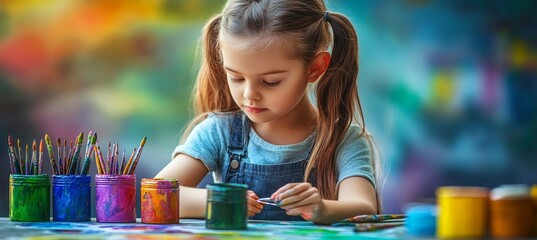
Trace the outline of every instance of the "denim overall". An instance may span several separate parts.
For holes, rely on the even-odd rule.
[[[309,156],[305,159],[295,162],[285,164],[271,165],[267,165],[255,164],[242,161],[242,158],[247,157],[247,146],[250,127],[249,121],[244,114],[240,113],[235,115],[233,119],[230,134],[231,140],[227,149],[227,153],[222,170],[222,178],[223,182],[232,183],[240,183],[248,185],[248,189],[254,191],[259,198],[268,197],[278,189],[288,183],[303,182],[303,178],[304,172]],[[265,204],[261,212],[250,218],[258,220],[291,220],[303,221],[304,219],[299,216],[290,216],[286,214],[284,210],[278,207]]]

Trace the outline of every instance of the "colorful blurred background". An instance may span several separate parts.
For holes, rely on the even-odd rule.
[[[537,26],[537,1],[479,1],[475,0],[461,1],[364,1],[340,0],[327,2],[330,11],[342,12],[352,20],[359,34],[361,65],[359,79],[359,88],[367,126],[379,143],[386,181],[382,193],[385,213],[400,213],[409,203],[434,201],[436,187],[446,185],[494,187],[509,183],[537,183]],[[0,216],[8,216],[8,174],[7,135],[11,134],[25,144],[43,138],[46,132],[53,138],[74,139],[79,132],[97,131],[101,145],[116,141],[128,150],[137,146],[143,136],[149,137],[135,175],[138,179],[152,177],[169,161],[185,124],[192,116],[190,94],[199,65],[198,42],[202,26],[207,18],[220,11],[225,1],[203,0],[154,0],[138,1],[116,0],[74,0],[52,1],[28,0],[0,0],[0,164]],[[49,163],[44,171],[50,173]]]

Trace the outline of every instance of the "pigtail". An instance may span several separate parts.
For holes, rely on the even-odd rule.
[[[195,114],[198,115],[213,111],[223,111],[231,109],[238,109],[232,98],[227,86],[226,75],[223,66],[220,48],[219,39],[220,25],[222,18],[221,13],[208,21],[203,30],[202,49],[202,63],[197,78],[196,85],[194,89],[194,104]]]
[[[356,82],[358,71],[358,54],[357,35],[350,21],[342,15],[335,13],[331,13],[326,17],[326,21],[331,24],[333,35],[332,57],[329,66],[322,79],[317,83],[316,94],[317,107],[319,112],[318,119],[318,132],[316,144],[313,150],[311,158],[306,168],[305,181],[313,173],[318,184],[318,188],[322,197],[328,199],[337,199],[337,193],[336,184],[337,178],[336,157],[337,148],[342,141],[354,118],[355,106],[361,111],[358,96]]]
[[[361,128],[360,136],[365,137],[372,150],[373,167],[377,184],[376,194],[377,206],[377,213],[381,212],[380,198],[378,188],[381,183],[377,177],[381,176],[377,148],[375,142],[366,130],[362,109],[357,88],[357,79],[359,67],[358,60],[358,41],[356,31],[347,17],[337,13],[330,13],[323,16],[323,20],[331,25],[333,34],[331,61],[323,77],[318,83],[316,91],[316,97],[319,114],[317,119],[319,125],[317,139],[311,158],[306,168],[305,181],[313,173],[318,184],[318,188],[322,197],[328,199],[337,199],[337,192],[336,183],[337,179],[336,158],[337,148],[343,140],[351,124],[356,120],[355,116],[356,110],[359,114],[359,124]]]
[[[183,142],[197,124],[206,118],[209,112],[233,111],[239,109],[233,100],[227,85],[227,79],[222,60],[219,41],[220,27],[223,15],[219,14],[209,20],[204,27],[201,41],[202,47],[202,62],[197,76],[197,80],[193,90],[193,105],[195,117],[187,126],[184,131],[181,142]]]

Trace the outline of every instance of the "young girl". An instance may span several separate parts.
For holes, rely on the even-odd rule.
[[[319,223],[331,223],[354,215],[379,213],[380,208],[376,183],[378,169],[371,139],[366,132],[357,90],[358,52],[356,33],[348,18],[340,14],[327,12],[323,0],[229,0],[221,13],[209,20],[204,29],[203,42],[203,60],[195,89],[195,110],[197,116],[190,125],[181,144],[175,149],[172,161],[155,177],[174,177],[181,182],[181,217],[204,218],[207,191],[196,187],[208,172],[214,172],[216,181],[248,184],[248,214],[254,219],[285,220],[307,220]],[[258,198],[271,197],[280,207],[258,203]],[[315,105],[308,99],[307,88],[315,83]]]

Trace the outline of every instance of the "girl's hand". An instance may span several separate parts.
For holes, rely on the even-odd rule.
[[[309,183],[304,182],[302,183],[289,183],[279,189],[271,195],[271,199],[272,199],[279,204],[281,208],[286,210],[286,214],[294,216],[300,216],[309,221],[313,221],[319,218],[323,208],[322,200],[319,191]]]
[[[264,205],[256,201],[260,198],[255,194],[256,193],[248,189],[247,194],[248,213],[249,218],[250,217],[253,216],[259,213],[260,213],[263,208],[263,206]]]

